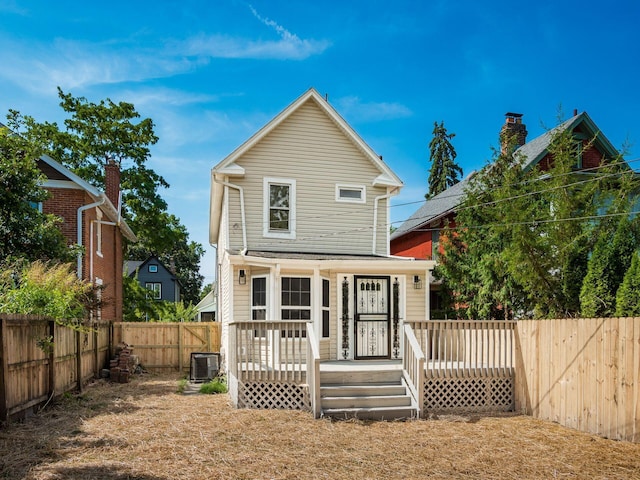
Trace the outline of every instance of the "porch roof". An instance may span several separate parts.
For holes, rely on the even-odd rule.
[[[251,250],[243,252],[236,250],[227,250],[231,263],[241,265],[281,265],[293,267],[319,268],[330,269],[356,270],[407,271],[419,271],[432,270],[437,263],[433,261],[401,257],[366,255],[352,255],[328,253],[280,252]]]

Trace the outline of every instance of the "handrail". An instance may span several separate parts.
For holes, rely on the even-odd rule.
[[[405,323],[403,329],[404,333],[403,338],[404,345],[403,368],[403,374],[409,390],[416,404],[418,418],[422,413],[424,402],[424,378],[425,372],[424,368],[425,362],[425,356],[421,347],[413,331],[411,325]]]
[[[321,400],[320,377],[320,361],[319,344],[311,324],[310,322],[307,329],[307,381],[309,388],[309,392],[311,400],[311,406],[314,418],[319,418],[321,414]]]
[[[515,346],[514,333],[517,322],[493,320],[485,321],[451,320],[426,320],[422,321],[405,321],[405,325],[410,325],[422,350],[425,354],[428,374],[435,378],[455,378],[472,376],[509,375],[515,370]]]

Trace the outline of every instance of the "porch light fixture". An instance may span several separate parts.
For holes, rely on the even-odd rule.
[[[413,282],[414,286],[414,289],[422,289],[422,280],[419,275],[415,275],[414,278]]]
[[[244,269],[240,269],[239,271],[238,282],[240,285],[245,285],[247,280],[246,277],[246,273]]]

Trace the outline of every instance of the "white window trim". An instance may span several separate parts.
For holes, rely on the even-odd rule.
[[[154,293],[154,296],[151,297],[151,299],[156,300],[162,300],[162,283],[160,282],[145,282],[145,288],[150,291]],[[155,290],[154,286],[158,286],[160,288],[157,290]],[[149,286],[150,285],[154,288],[148,288]],[[158,296],[156,297],[155,295],[157,292]]]
[[[269,177],[264,177],[263,182],[263,236],[269,238],[294,239],[296,238],[296,179]],[[270,231],[269,227],[270,225],[270,195],[269,188],[270,184],[288,185],[290,189],[289,210],[289,232],[277,231]]]
[[[362,204],[366,203],[366,186],[362,185],[344,184],[336,184],[335,193],[335,198],[336,202],[351,203],[355,203]],[[341,196],[339,192],[343,189],[354,190],[361,190],[361,198],[359,199],[350,198]]]
[[[320,331],[319,338],[324,340],[328,340],[331,336],[331,283],[329,278],[325,277],[320,277],[320,284],[321,286],[319,290],[320,294],[319,303],[321,312],[319,329]],[[328,312],[329,318],[329,335],[325,337],[323,334],[324,312]],[[323,306],[324,286],[324,281],[328,282],[328,289],[327,293],[329,297],[328,300],[329,306]]]

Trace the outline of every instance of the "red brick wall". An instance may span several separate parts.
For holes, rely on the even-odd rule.
[[[104,287],[102,298],[104,304],[101,313],[102,320],[109,321],[122,321],[122,271],[123,265],[121,232],[117,226],[101,224],[102,232],[102,256],[98,255],[98,224],[94,222],[97,218],[97,208],[91,208],[83,212],[82,231],[83,229],[82,241],[85,251],[82,263],[82,278],[88,281],[96,282],[97,277],[101,279]],[[95,202],[84,190],[50,188],[51,197],[43,203],[43,212],[56,214],[63,219],[61,229],[69,244],[77,244],[77,212],[79,207]],[[93,233],[93,251],[91,251],[91,233]],[[104,214],[102,221],[111,221]],[[93,275],[90,274],[93,267]],[[93,230],[91,226],[93,221]]]

